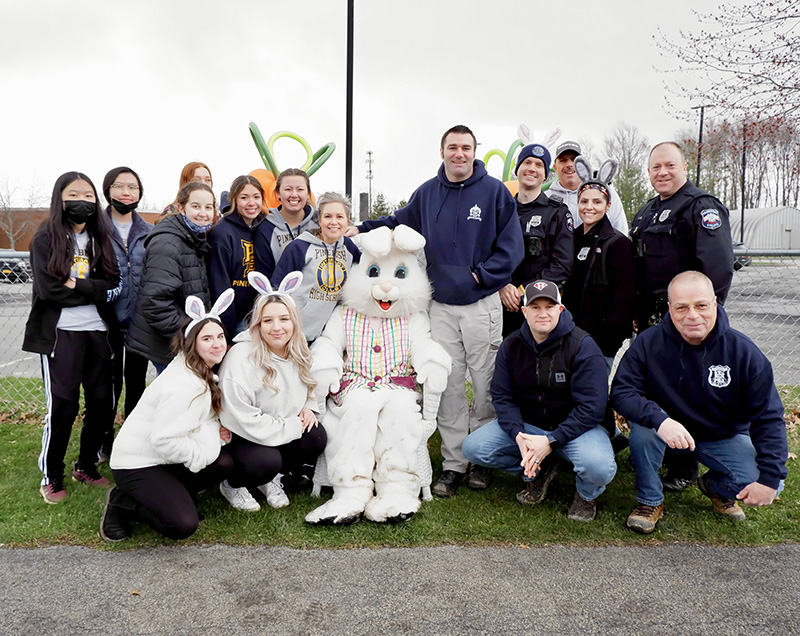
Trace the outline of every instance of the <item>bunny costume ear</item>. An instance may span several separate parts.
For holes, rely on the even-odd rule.
[[[598,173],[598,180],[608,185],[609,185],[617,171],[619,163],[613,159],[607,159],[601,166]]]
[[[575,157],[574,164],[575,170],[582,182],[586,182],[592,180],[593,172],[589,163],[583,156]]]
[[[532,143],[530,131],[528,127],[524,124],[520,124],[517,131],[519,140],[525,145]]]
[[[361,244],[362,250],[376,257],[383,257],[389,254],[392,244],[392,230],[387,227],[380,227],[365,234],[362,239]]]
[[[188,337],[189,333],[193,327],[206,318],[214,318],[219,320],[221,314],[229,308],[234,299],[235,293],[232,288],[228,288],[220,295],[208,313],[206,313],[202,300],[196,296],[188,296],[185,303],[185,312],[192,320],[187,326],[184,332],[184,337]]]
[[[247,278],[251,286],[258,291],[259,295],[264,296],[276,295],[285,297],[294,305],[294,301],[290,294],[299,288],[303,278],[302,272],[298,271],[291,272],[286,275],[280,284],[277,290],[273,289],[271,284],[266,276],[256,271],[248,272]]]
[[[393,239],[396,247],[405,252],[415,253],[423,248],[427,242],[424,236],[408,226],[400,224],[393,230]]]

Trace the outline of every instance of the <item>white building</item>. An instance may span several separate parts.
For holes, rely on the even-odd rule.
[[[745,209],[743,242],[749,249],[800,249],[800,210],[788,206],[753,209]],[[733,242],[741,242],[741,212],[737,210],[730,210],[730,217]]]

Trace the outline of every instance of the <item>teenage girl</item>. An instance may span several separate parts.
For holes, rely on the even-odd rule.
[[[309,176],[302,170],[293,168],[282,171],[276,180],[275,189],[281,202],[278,208],[270,208],[266,220],[256,232],[255,244],[257,257],[256,269],[272,280],[275,267],[287,245],[304,232],[318,228],[315,210],[308,202],[311,190]],[[281,279],[275,281],[276,286]]]
[[[143,186],[139,175],[129,167],[117,167],[107,173],[103,182],[103,192],[108,204],[106,212],[112,228],[111,237],[120,271],[122,290],[114,305],[120,330],[114,330],[111,342],[114,355],[113,364],[114,412],[116,412],[124,381],[126,392],[123,417],[129,416],[145,389],[148,360],[124,348],[124,339],[130,325],[140,286],[145,251],[144,240],[153,228],[152,224],[146,222],[136,211],[143,195]],[[105,435],[99,457],[101,461],[107,461],[113,441],[113,427]]]
[[[230,440],[230,433],[218,422],[223,399],[212,369],[221,361],[227,349],[224,329],[216,316],[206,316],[189,324],[185,331],[178,332],[175,339],[176,356],[163,373],[148,386],[137,406],[122,426],[114,445],[110,463],[117,486],[109,491],[101,523],[101,536],[108,541],[118,541],[130,537],[132,521],[142,521],[167,538],[182,539],[194,533],[199,523],[195,500],[199,491],[214,487],[227,476],[233,466],[230,457],[220,446]]]
[[[315,383],[311,375],[311,357],[294,303],[286,294],[278,292],[260,295],[256,301],[248,330],[237,337],[220,370],[220,383],[223,394],[222,422],[234,435],[228,449],[233,459],[234,467],[227,481],[220,484],[220,491],[235,509],[257,511],[261,507],[247,488],[258,488],[266,496],[268,504],[276,508],[290,504],[281,486],[280,473],[301,472],[303,466],[313,465],[325,446],[327,439],[325,430],[319,425],[314,411],[317,407],[313,394]]]
[[[291,271],[303,272],[303,282],[295,296],[305,336],[310,344],[320,335],[337,302],[347,278],[348,269],[360,260],[360,252],[351,239],[344,236],[349,226],[351,207],[349,199],[344,195],[334,192],[327,192],[319,198],[318,229],[305,232],[288,245],[275,268],[272,279],[278,282]]]
[[[234,304],[221,317],[227,333],[235,335],[247,328],[246,318],[251,310],[257,293],[248,283],[247,274],[255,269],[254,233],[266,216],[263,210],[264,191],[260,183],[255,177],[244,175],[236,178],[231,185],[228,197],[232,204],[232,210],[215,225],[209,236],[209,241],[211,249],[208,270],[211,297],[215,297],[231,286],[235,291]]]
[[[40,492],[47,503],[56,504],[68,497],[64,482],[64,461],[73,423],[78,414],[80,386],[83,385],[85,410],[78,460],[72,464],[72,479],[97,486],[107,486],[110,482],[98,472],[95,464],[104,432],[113,427],[112,354],[107,331],[116,327],[116,318],[112,304],[120,294],[121,286],[119,271],[111,243],[108,217],[102,212],[96,190],[90,179],[82,173],[69,172],[60,176],[54,185],[49,216],[38,229],[31,244],[30,255],[33,278],[32,305],[25,329],[23,350],[40,354],[47,409],[45,418],[39,466],[43,473]]]
[[[145,258],[139,295],[126,343],[128,349],[151,360],[160,374],[174,355],[170,349],[170,342],[187,318],[183,305],[189,295],[198,296],[207,307],[210,299],[206,265],[206,259],[209,249],[206,237],[212,226],[216,211],[216,203],[210,187],[200,182],[190,182],[182,188],[177,197],[177,213],[166,217],[158,223],[145,240]]]
[[[179,182],[179,192],[187,183],[194,182],[205,183],[208,187],[213,189],[213,179],[209,168],[205,163],[199,162],[190,162],[184,166],[180,173]],[[176,200],[165,208],[160,215],[159,220],[166,216],[177,212],[177,197]]]

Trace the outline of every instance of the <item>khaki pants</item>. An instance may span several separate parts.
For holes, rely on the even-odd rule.
[[[489,390],[494,370],[496,353],[502,340],[502,314],[499,294],[495,293],[469,305],[448,305],[433,301],[430,308],[431,332],[433,339],[441,345],[452,358],[452,369],[438,410],[438,426],[442,439],[443,470],[466,472],[468,462],[462,452],[462,444],[467,435],[495,418]],[[469,408],[465,391],[465,383],[468,370],[474,394],[473,409]]]

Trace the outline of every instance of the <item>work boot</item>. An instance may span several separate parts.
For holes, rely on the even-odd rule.
[[[493,476],[493,472],[490,468],[478,465],[471,465],[467,475],[466,482],[465,484],[469,489],[478,491],[486,489],[491,484]]]
[[[533,506],[542,502],[545,498],[550,484],[557,475],[557,468],[555,462],[548,462],[540,465],[540,468],[536,476],[533,480],[526,482],[526,487],[516,495],[516,499],[520,504]]]
[[[664,507],[663,503],[655,506],[639,503],[628,517],[626,524],[630,529],[643,534],[649,534],[654,531],[658,522],[662,517],[664,513]]]
[[[453,496],[456,492],[458,488],[464,481],[466,477],[465,473],[449,470],[444,470],[438,480],[432,485],[431,490],[432,494],[441,498],[447,498]]]
[[[744,512],[741,508],[736,500],[723,497],[717,495],[710,490],[706,483],[708,473],[704,473],[696,482],[701,492],[711,500],[714,511],[730,519],[737,521],[743,521],[746,517]]]
[[[115,542],[124,540],[131,536],[131,521],[135,514],[135,501],[116,486],[108,490],[100,527],[100,535],[106,542]]]
[[[581,522],[589,522],[594,520],[596,516],[596,500],[586,500],[581,497],[577,491],[576,491],[574,499],[568,511],[567,517],[569,520]]]

